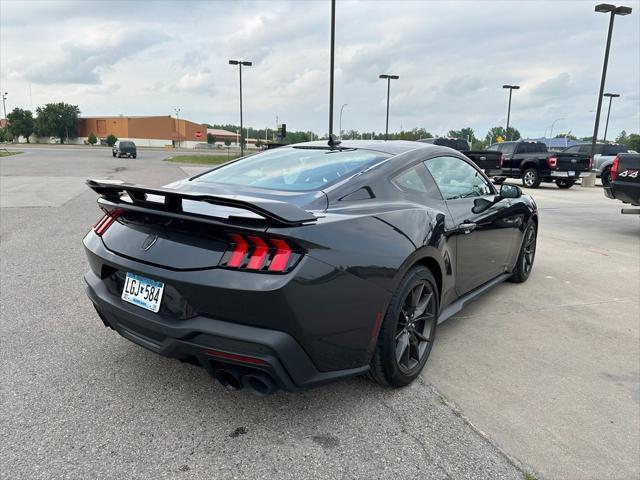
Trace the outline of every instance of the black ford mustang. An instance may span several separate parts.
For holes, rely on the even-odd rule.
[[[227,163],[203,174],[158,189],[123,182],[88,180],[88,185],[99,194],[98,204],[105,214],[83,240],[91,269],[86,275],[87,293],[104,323],[128,339],[162,355],[202,365],[224,385],[266,395],[278,388],[293,391],[368,372],[375,381],[395,387],[407,385],[419,375],[431,352],[437,325],[460,310],[464,304],[503,280],[522,282],[529,278],[535,254],[538,219],[536,204],[515,186],[503,184],[498,192],[485,175],[464,155],[449,148],[414,142],[345,141],[341,144],[314,142],[279,148]]]

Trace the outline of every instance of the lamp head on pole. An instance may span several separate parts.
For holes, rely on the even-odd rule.
[[[514,90],[520,89],[520,86],[516,85],[503,85],[502,88],[507,89],[516,89]]]
[[[620,94],[610,93],[604,93],[604,95],[605,97],[616,98],[620,97]]]
[[[615,15],[619,15],[623,16],[628,15],[632,13],[632,7],[620,6],[616,7],[615,5],[609,4],[599,4],[595,6],[595,12],[602,13],[614,13]]]

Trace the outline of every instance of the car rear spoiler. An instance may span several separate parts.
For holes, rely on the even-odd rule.
[[[180,192],[176,190],[164,188],[153,188],[117,180],[98,180],[88,179],[86,182],[89,187],[101,196],[97,202],[102,205],[126,209],[152,211],[161,215],[185,217],[192,217],[199,220],[207,216],[188,212],[183,209],[183,200],[195,201],[245,210],[256,214],[270,222],[282,226],[296,226],[317,221],[317,217],[310,212],[291,204],[285,202],[257,197],[238,195],[214,195],[199,193]],[[149,201],[147,195],[162,196],[164,201]],[[127,194],[130,200],[122,199],[122,194]]]

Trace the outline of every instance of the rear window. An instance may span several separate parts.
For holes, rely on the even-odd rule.
[[[291,191],[301,191],[321,189],[347,176],[389,157],[391,155],[365,150],[337,150],[285,147],[260,153],[220,167],[196,179],[200,182],[216,183]]]
[[[440,138],[436,138],[433,143],[437,145],[444,146],[455,149],[461,151],[468,150],[469,146],[467,141],[463,139]]]
[[[611,156],[616,155],[619,153],[625,153],[628,151],[627,147],[626,147],[622,145],[607,145],[603,146],[603,154],[606,156]]]
[[[517,153],[543,153],[548,151],[546,144],[539,142],[525,142],[520,144],[519,143]]]
[[[128,141],[121,141],[119,144],[120,147],[133,147],[136,145],[132,142]]]

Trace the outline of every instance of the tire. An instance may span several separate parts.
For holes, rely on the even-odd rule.
[[[560,179],[556,179],[555,182],[559,189],[568,189],[572,187],[576,182],[575,180]]]
[[[115,157],[116,157],[116,153],[112,152],[112,156]]]
[[[495,184],[502,184],[506,179],[506,177],[495,177],[492,179]]]
[[[610,187],[611,185],[611,168],[607,168],[601,175],[601,179],[603,187]]]
[[[531,221],[524,233],[522,245],[517,259],[516,264],[509,281],[515,283],[523,283],[528,279],[532,269],[535,257],[537,242],[537,228],[535,222]]]
[[[436,282],[430,270],[423,266],[415,266],[405,275],[393,296],[384,317],[370,366],[369,378],[382,385],[394,387],[402,387],[408,385],[419,376],[429,357],[435,338],[439,304],[439,295]],[[422,310],[418,317],[412,318],[417,306]]]
[[[542,180],[541,179],[537,169],[535,168],[527,168],[522,175],[522,182],[524,187],[531,188],[537,188],[540,184]]]
[[[137,158],[137,154],[133,154],[132,157],[133,159]]]

